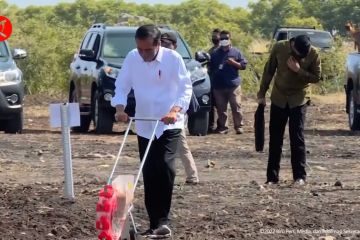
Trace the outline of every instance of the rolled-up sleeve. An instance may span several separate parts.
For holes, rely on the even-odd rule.
[[[248,62],[244,56],[241,52],[240,49],[238,53],[238,57],[237,61],[240,63],[241,67],[240,69],[243,70],[245,70]]]
[[[126,108],[127,100],[127,96],[130,91],[132,87],[131,82],[131,77],[130,73],[131,61],[132,57],[131,56],[131,51],[126,57],[123,64],[121,69],[116,79],[115,84],[115,92],[113,97],[111,101],[111,104],[114,108],[118,105],[122,105]]]
[[[262,77],[260,84],[260,88],[257,94],[257,97],[260,98],[265,98],[266,93],[269,88],[269,86],[277,69],[278,61],[277,63],[277,58],[278,44],[275,44],[272,49],[268,60],[265,65]]]
[[[178,56],[177,61],[177,72],[176,76],[178,83],[177,93],[177,97],[175,101],[174,106],[177,106],[181,108],[181,112],[184,113],[188,110],[189,105],[192,93],[192,85],[190,77],[190,73],[186,70],[185,64],[182,58]]]

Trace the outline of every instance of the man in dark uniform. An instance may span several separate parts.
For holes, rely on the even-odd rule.
[[[294,183],[298,185],[304,185],[306,178],[305,163],[306,165],[306,156],[304,134],[304,127],[307,103],[309,99],[307,95],[307,90],[311,83],[315,83],[320,81],[321,71],[320,59],[317,50],[311,45],[309,37],[305,35],[301,35],[289,40],[280,41],[273,46],[269,59],[265,66],[262,78],[259,92],[257,94],[259,104],[266,104],[265,95],[274,76],[274,82],[271,95],[270,124],[270,131],[269,154],[267,172],[267,183],[269,185],[278,183],[279,179],[280,162],[282,150],[284,133],[286,124],[289,118],[289,130],[291,150],[291,161],[293,172]]]
[[[213,92],[213,88],[211,86],[211,108],[209,113],[209,117],[208,132],[211,133],[215,132],[216,127],[215,126],[215,114],[216,108],[215,110],[216,103],[215,105],[215,100]],[[208,53],[211,55],[219,46],[220,42],[220,29],[217,28],[212,31],[212,40],[213,46],[209,49]],[[208,72],[210,78],[212,84],[212,75],[209,67]]]

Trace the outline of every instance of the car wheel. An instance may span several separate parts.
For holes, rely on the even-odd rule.
[[[190,116],[189,117],[188,124],[188,128],[190,135],[203,136],[205,136],[206,135],[208,130],[209,112],[200,110],[200,111],[195,113]]]
[[[354,99],[353,90],[349,93],[349,112],[348,116],[349,118],[349,125],[351,130],[353,131],[360,130],[360,115],[358,112],[358,110],[360,110]]]
[[[90,126],[91,120],[91,115],[80,115],[80,126],[74,127],[71,128],[73,132],[77,132],[82,133],[88,132]],[[70,94],[70,97],[69,102],[74,103],[78,102],[76,93],[75,89],[73,89]],[[80,108],[80,112],[82,112],[81,106]]]
[[[95,90],[93,94],[91,106],[92,108],[92,116],[96,133],[101,134],[107,134],[112,132],[113,124],[113,114],[102,107],[101,101],[99,98],[99,94],[97,90]]]
[[[23,127],[23,111],[21,110],[20,112],[15,114],[13,118],[8,120],[5,126],[4,131],[6,133],[22,133]]]

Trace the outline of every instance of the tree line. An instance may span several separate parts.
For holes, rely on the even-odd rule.
[[[47,93],[66,92],[68,87],[69,66],[85,32],[94,23],[105,23],[111,26],[120,22],[130,25],[137,25],[145,23],[166,24],[179,31],[189,44],[192,50],[206,50],[211,47],[210,34],[214,27],[229,30],[232,34],[233,44],[243,51],[251,63],[249,70],[244,71],[244,90],[250,92],[255,92],[267,55],[252,55],[250,46],[255,40],[262,39],[266,42],[271,39],[274,28],[281,25],[312,26],[330,31],[335,29],[340,33],[334,52],[323,57],[332,64],[324,67],[327,82],[322,84],[326,92],[334,89],[333,83],[344,77],[345,54],[341,49],[341,43],[346,34],[344,30],[344,23],[348,20],[360,24],[360,0],[264,0],[252,1],[247,8],[233,8],[216,0],[189,0],[177,5],[154,4],[156,5],[128,3],[122,0],[78,0],[73,3],[60,3],[54,6],[32,6],[21,8],[0,0],[0,14],[9,18],[13,24],[13,34],[9,40],[11,46],[23,48],[28,52],[29,57],[19,63],[25,77],[27,89],[30,94],[37,93]]]

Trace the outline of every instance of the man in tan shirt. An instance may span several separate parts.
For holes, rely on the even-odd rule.
[[[266,93],[273,78],[274,82],[271,94],[270,125],[270,131],[269,154],[267,172],[267,184],[276,184],[279,180],[280,161],[281,157],[283,142],[283,138],[286,125],[289,118],[289,130],[291,150],[291,161],[293,172],[293,177],[295,184],[301,185],[305,184],[306,176],[305,166],[306,162],[306,155],[304,135],[304,126],[307,102],[310,100],[307,94],[307,90],[311,83],[316,83],[320,81],[321,73],[321,62],[317,50],[311,45],[309,37],[305,35],[300,35],[287,41],[280,41],[273,46],[269,59],[265,66],[261,82],[260,89],[257,95],[259,104],[266,104],[265,97]]]

